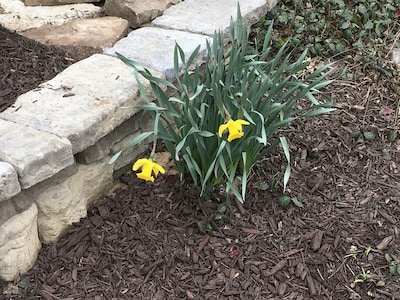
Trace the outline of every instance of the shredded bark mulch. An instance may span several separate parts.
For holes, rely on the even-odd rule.
[[[400,96],[387,87],[388,78],[353,72],[352,80],[338,80],[325,90],[323,94],[334,97],[339,109],[331,114],[293,123],[281,133],[288,137],[292,154],[292,174],[286,195],[297,198],[304,207],[291,204],[286,208],[278,206],[278,198],[283,194],[280,186],[271,191],[269,184],[274,177],[281,182],[286,162],[283,153],[278,149],[255,166],[250,178],[247,199],[243,206],[232,203],[232,218],[224,223],[217,222],[224,214],[215,214],[220,203],[199,199],[197,191],[189,185],[177,181],[175,177],[159,176],[154,184],[143,183],[129,171],[116,182],[116,189],[90,209],[87,217],[72,225],[68,233],[56,243],[44,246],[34,267],[16,282],[0,283],[1,299],[249,299],[400,299],[400,275],[393,274],[393,267],[400,266],[400,144],[398,140],[390,143],[387,138],[389,131],[398,126],[395,101]],[[22,58],[16,61],[4,60],[6,69],[21,70]],[[20,91],[24,85],[23,79],[16,79],[9,89]],[[37,77],[37,71],[27,67],[23,78]],[[47,53],[37,58],[57,60],[61,57]],[[199,231],[199,222],[204,225],[205,232]]]
[[[23,94],[36,87],[40,84],[52,78],[74,62],[65,52],[60,49],[50,46],[44,45],[24,37],[3,27],[0,24],[0,112],[3,111],[13,104],[15,100],[19,95]]]

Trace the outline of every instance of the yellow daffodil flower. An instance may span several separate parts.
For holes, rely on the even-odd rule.
[[[227,141],[230,142],[235,139],[240,138],[244,135],[243,131],[242,130],[242,125],[249,125],[250,123],[244,120],[240,119],[233,121],[231,118],[227,123],[220,125],[219,130],[219,136],[222,137],[223,132],[227,129],[229,133]]]
[[[142,170],[142,172],[136,174],[138,178],[148,181],[154,182],[155,178],[152,175],[152,171],[154,174],[156,178],[159,173],[160,173],[164,174],[165,172],[164,168],[160,165],[156,163],[154,163],[152,159],[151,159],[141,158],[143,159],[138,159],[134,164],[132,168],[133,171],[137,171],[140,167]]]

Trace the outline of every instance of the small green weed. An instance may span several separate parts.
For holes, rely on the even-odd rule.
[[[366,272],[364,268],[361,268],[361,272],[355,276],[354,281],[354,283],[363,283],[375,277],[368,269]]]
[[[296,206],[300,208],[304,207],[303,203],[298,200],[297,197],[282,196],[278,199],[278,203],[280,207],[284,208],[288,207],[290,203],[292,203]]]
[[[389,269],[391,274],[396,276],[400,276],[400,261],[393,255],[389,254],[385,254],[385,258],[386,260],[389,264]]]

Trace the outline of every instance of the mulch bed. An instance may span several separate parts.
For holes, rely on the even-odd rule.
[[[44,45],[32,40],[28,39],[5,28],[0,25],[0,112],[12,105],[18,96],[36,87],[41,83],[49,80],[59,73],[74,62],[65,52],[54,47]]]
[[[230,222],[221,225],[214,219],[218,203],[199,199],[196,190],[169,177],[160,176],[153,185],[140,182],[130,171],[121,177],[115,190],[89,210],[87,218],[71,226],[70,231],[55,244],[44,245],[35,267],[14,283],[0,283],[3,294],[0,299],[228,299],[400,299],[400,276],[391,275],[385,253],[400,259],[400,154],[399,140],[389,144],[386,137],[388,130],[395,125],[394,103],[399,96],[385,86],[386,78],[367,79],[365,73],[350,80],[337,81],[326,89],[325,93],[335,99],[339,109],[332,114],[294,123],[284,130],[289,140],[293,160],[292,173],[287,194],[298,199],[305,206],[301,208],[292,204],[283,209],[277,204],[281,191],[271,191],[266,187],[272,178],[282,179],[285,163],[284,157],[279,149],[256,165],[251,175],[247,199],[243,207],[232,204],[233,214]],[[25,84],[21,78],[34,78],[38,71],[26,68],[25,74],[10,85],[11,90],[21,90]],[[374,133],[376,139],[367,141],[353,134],[358,129]],[[6,69],[20,70],[21,59],[14,61],[2,59]],[[199,230],[198,221],[211,225],[208,232],[204,233]],[[61,57],[50,52],[39,57],[56,60]],[[366,275],[362,283],[354,281],[364,271]],[[27,44],[16,42],[20,48]]]

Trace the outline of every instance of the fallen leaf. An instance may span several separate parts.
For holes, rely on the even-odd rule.
[[[379,250],[384,250],[389,245],[393,238],[393,236],[389,236],[385,238],[375,247]]]

